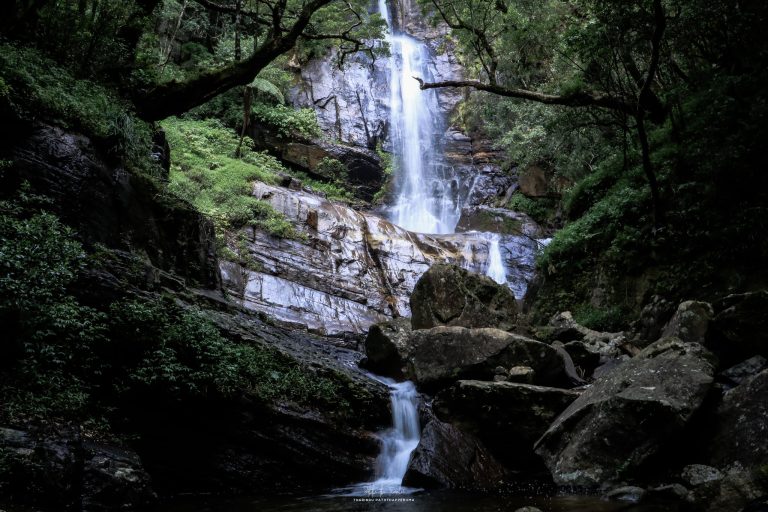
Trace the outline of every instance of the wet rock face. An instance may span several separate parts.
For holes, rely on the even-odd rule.
[[[513,329],[516,325],[517,309],[515,298],[509,288],[498,284],[488,277],[472,273],[456,266],[441,264],[435,264],[418,281],[410,298],[410,306],[412,317],[412,328],[417,329],[427,329],[441,325],[473,328],[490,327],[505,330]]]
[[[496,329],[485,328],[477,329],[469,329],[461,327],[436,327],[431,329],[414,330],[410,338],[410,357],[408,361],[407,377],[426,389],[435,389],[459,379],[493,380],[497,367],[511,368],[517,366],[527,366],[534,370],[534,382],[544,384],[565,384],[568,380],[565,373],[565,363],[561,354],[550,346],[537,341]]]
[[[427,235],[408,232],[375,215],[356,211],[307,192],[255,183],[253,196],[266,201],[289,220],[306,238],[302,240],[277,239],[261,231],[246,228],[243,232],[247,240],[247,251],[252,264],[247,266],[228,261],[221,261],[222,278],[231,297],[249,309],[265,313],[287,324],[330,335],[365,332],[371,325],[402,316],[410,316],[410,295],[420,277],[436,262],[451,262],[483,273],[489,264],[489,241],[477,234]],[[525,236],[501,237],[500,245],[508,273],[508,282],[513,289],[524,290],[532,276],[536,242]]]
[[[344,144],[372,150],[379,146],[391,152],[389,60],[381,56],[373,60],[366,54],[361,53],[346,57],[344,66],[338,67],[338,51],[334,48],[326,55],[301,66],[299,84],[289,93],[289,100],[296,106],[312,108],[316,111],[319,123],[327,136]],[[514,178],[501,168],[502,155],[492,147],[488,141],[463,132],[446,121],[464,95],[460,89],[445,88],[435,90],[439,108],[433,136],[446,174],[452,177],[456,200],[461,208],[489,203],[504,193],[514,183]],[[393,21],[397,28],[424,42],[429,49],[432,78],[437,81],[462,79],[462,67],[456,58],[448,27],[442,24],[435,26],[429,23],[416,2],[400,2],[394,8]]]
[[[675,338],[664,338],[649,346],[633,358],[600,378],[557,418],[538,442],[535,450],[543,459],[557,484],[564,485],[595,486],[633,476],[645,461],[676,435],[680,434],[695,411],[699,408],[712,383],[715,366],[713,356],[699,344],[683,342]]]
[[[579,397],[580,393],[576,391],[507,382],[488,382],[472,380],[461,380],[437,394],[433,407],[436,415],[442,420],[450,423],[464,431],[474,434],[508,467],[533,473],[537,470],[546,472],[533,450],[534,444],[557,416]]]
[[[486,447],[473,435],[432,417],[422,431],[419,444],[414,452],[403,482],[405,486],[432,488],[439,487],[478,490],[492,490],[502,485],[507,472]]]

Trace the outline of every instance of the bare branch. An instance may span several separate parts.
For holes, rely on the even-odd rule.
[[[421,78],[412,77],[418,81],[422,90],[452,87],[468,87],[506,97],[519,98],[546,104],[559,105],[574,107],[586,107],[593,106],[621,112],[634,116],[636,112],[636,104],[601,92],[579,91],[563,95],[553,95],[525,89],[503,87],[495,84],[488,84],[477,81],[446,81],[431,83],[424,82]]]

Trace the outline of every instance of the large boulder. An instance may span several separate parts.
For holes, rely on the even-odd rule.
[[[433,417],[426,425],[422,432],[419,444],[414,452],[403,482],[404,485],[416,487],[442,487],[472,490],[490,490],[500,487],[504,482],[506,471],[484,445],[473,435],[462,431],[451,425]]]
[[[712,384],[715,367],[714,357],[700,344],[683,342],[676,338],[664,338],[650,345],[633,358],[600,378],[557,418],[537,443],[536,451],[543,459],[557,484],[593,487],[627,478],[631,478],[644,463],[668,442],[681,433],[695,411],[699,408]]]
[[[711,463],[719,468],[737,462],[748,468],[768,467],[768,416],[768,368],[725,393],[716,413],[714,436],[708,444],[711,455]]]
[[[713,308],[709,303],[697,301],[686,301],[681,303],[673,316],[663,329],[662,337],[677,337],[686,342],[691,342],[704,343],[710,322],[714,315]]]
[[[508,287],[497,284],[491,278],[470,272],[457,266],[444,264],[435,264],[419,279],[410,298],[410,304],[412,316],[412,328],[417,329],[427,329],[442,325],[474,328],[491,327],[507,330],[515,328],[517,315],[517,304],[514,296]]]
[[[761,291],[729,296],[714,304],[716,313],[713,324],[715,347],[729,359],[735,362],[758,354],[768,358],[768,313],[768,290]]]
[[[365,367],[377,374],[397,378],[403,376],[405,363],[410,354],[411,345],[410,341],[411,327],[410,318],[399,318],[390,321],[372,325],[365,340],[366,361]]]
[[[551,346],[522,336],[491,328],[471,329],[460,327],[436,327],[431,329],[413,331],[410,338],[410,355],[407,367],[407,377],[427,389],[434,389],[460,379],[492,380],[499,366],[508,369],[517,366],[528,366],[534,370],[534,383],[550,385],[569,385],[570,381],[566,375],[564,351],[560,352]]]
[[[437,395],[433,406],[435,413],[441,420],[449,422],[464,431],[474,434],[508,467],[530,473],[544,469],[533,450],[534,444],[557,416],[579,397],[580,393],[576,391],[509,382],[488,382],[472,380],[461,380]]]

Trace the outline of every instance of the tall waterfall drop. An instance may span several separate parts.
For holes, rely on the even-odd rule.
[[[385,0],[379,0],[379,10],[389,29],[386,39],[390,47],[389,71],[390,87],[390,135],[397,166],[399,170],[396,200],[393,206],[390,221],[413,232],[440,234],[454,233],[460,213],[451,177],[446,175],[447,170],[436,142],[442,120],[437,114],[440,109],[436,93],[432,90],[422,91],[414,77],[431,78],[429,50],[424,43],[406,34],[395,34],[390,14]]]

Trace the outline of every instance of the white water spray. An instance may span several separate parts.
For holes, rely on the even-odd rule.
[[[390,48],[389,68],[390,74],[390,136],[398,169],[397,196],[391,215],[392,222],[408,230],[422,233],[445,234],[454,232],[460,213],[455,192],[452,186],[454,182],[442,160],[441,153],[436,146],[437,135],[440,130],[439,106],[436,93],[432,90],[422,91],[414,77],[431,78],[429,51],[425,44],[405,34],[394,34],[392,22],[385,0],[379,0],[379,9],[390,30],[386,38]]]
[[[393,422],[393,427],[381,435],[382,449],[376,463],[376,480],[372,483],[373,488],[394,489],[400,488],[409,464],[411,454],[419,444],[420,432],[418,413],[418,396],[414,384],[409,381],[398,383],[388,379],[379,378],[390,387]]]
[[[334,495],[361,496],[379,496],[409,494],[421,490],[416,488],[403,487],[402,483],[409,464],[411,455],[420,442],[420,429],[418,413],[419,396],[413,383],[409,381],[399,383],[389,378],[368,374],[369,377],[388,386],[390,392],[393,426],[379,435],[381,443],[381,450],[376,462],[374,481],[356,484],[348,487],[336,490]]]
[[[489,244],[488,267],[485,274],[499,284],[506,285],[507,283],[506,269],[503,262],[500,249],[499,240],[500,238],[498,234],[491,234],[489,237]]]

